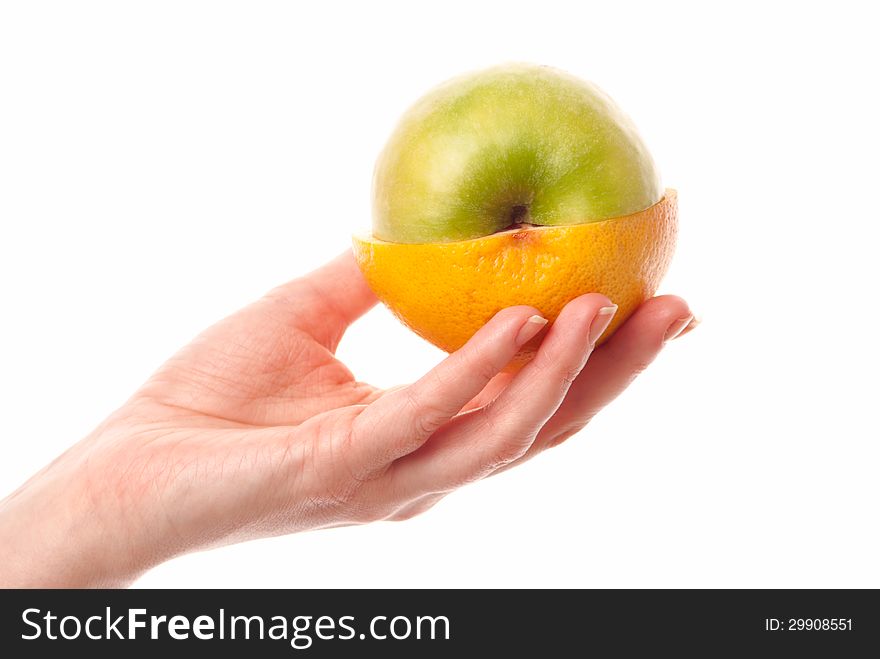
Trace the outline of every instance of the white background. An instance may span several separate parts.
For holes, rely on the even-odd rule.
[[[140,586],[607,586],[880,586],[877,302],[880,186],[876,23],[859,3],[737,3],[724,11],[711,3],[449,2],[437,3],[76,3],[6,2],[0,10],[0,400],[2,419],[0,490],[5,494],[101,421],[171,353],[210,323],[347,248],[350,232],[368,225],[372,162],[402,110],[435,83],[463,71],[512,59],[552,64],[599,83],[636,120],[669,185],[680,191],[682,239],[662,291],[683,294],[705,321],[695,333],[671,345],[647,373],[580,435],[525,467],[458,492],[422,518],[255,542],[178,559],[144,576]],[[340,352],[358,377],[383,386],[412,381],[442,356],[377,307],[346,337]]]

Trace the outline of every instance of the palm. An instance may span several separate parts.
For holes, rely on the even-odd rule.
[[[339,309],[315,283],[319,276],[292,282],[208,330],[174,357],[153,377],[143,391],[152,398],[211,418],[249,426],[295,426],[318,414],[341,407],[367,402],[380,392],[368,384],[357,382],[347,367],[335,357],[334,351],[352,315],[361,313],[376,301],[364,284],[355,308]]]

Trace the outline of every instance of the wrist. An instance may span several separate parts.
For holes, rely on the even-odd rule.
[[[126,537],[125,528],[111,504],[89,485],[87,475],[88,463],[76,446],[33,478],[0,504],[0,586],[15,588],[63,588],[126,587],[149,567],[140,554],[133,551],[136,544]]]

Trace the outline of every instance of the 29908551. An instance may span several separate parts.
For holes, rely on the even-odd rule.
[[[765,631],[852,631],[853,627],[853,620],[850,618],[787,618],[783,619],[773,618],[765,618]]]

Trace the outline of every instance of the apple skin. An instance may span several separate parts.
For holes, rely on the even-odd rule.
[[[592,222],[632,214],[650,207],[662,197],[661,181],[652,158],[629,118],[598,87],[554,68],[526,64],[508,64],[465,75],[443,83],[416,102],[401,119],[377,161],[373,181],[373,237],[399,243],[431,243],[464,240],[485,236],[518,224],[554,226]]]

